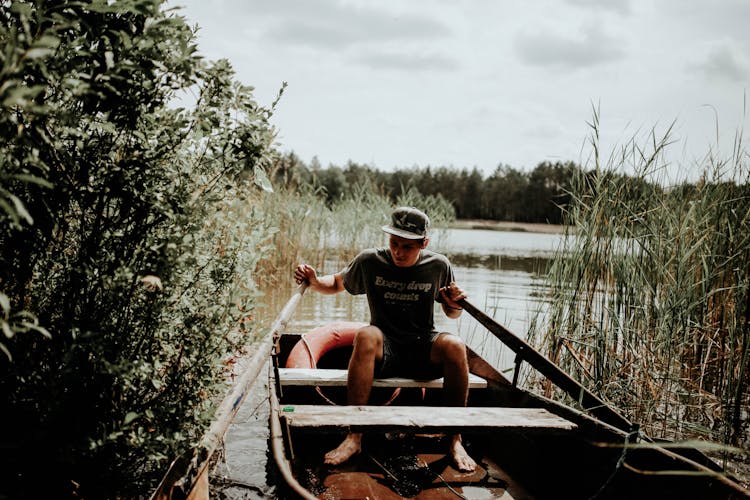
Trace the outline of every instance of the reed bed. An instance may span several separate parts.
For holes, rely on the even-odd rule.
[[[327,267],[332,265],[339,269],[362,249],[385,244],[385,237],[380,227],[389,222],[394,206],[408,205],[418,207],[430,215],[433,225],[444,226],[456,217],[452,205],[442,197],[424,196],[412,189],[405,191],[394,203],[373,185],[353,185],[348,193],[330,206],[326,204],[324,194],[312,188],[300,190],[289,190],[277,187],[274,193],[259,193],[257,199],[252,200],[252,205],[263,214],[264,232],[270,235],[268,242],[269,251],[258,265],[257,279],[262,288],[272,287],[280,283],[289,283],[293,270],[299,263],[307,263],[324,272],[332,271]]]
[[[669,132],[659,139],[653,132],[643,146],[632,140],[604,165],[600,164],[597,119],[592,126],[593,170],[577,179],[566,215],[569,230],[547,277],[551,293],[549,310],[534,322],[529,341],[542,347],[548,357],[620,410],[652,437],[679,440],[700,438],[749,449],[748,432],[750,405],[750,186],[747,159],[739,132],[731,158],[721,161],[713,151],[706,156],[703,178],[696,184],[666,187],[653,181],[663,179],[663,154],[670,143]],[[566,399],[545,383],[531,378],[527,382],[541,385],[548,396]],[[628,166],[638,174],[629,180],[616,173]]]

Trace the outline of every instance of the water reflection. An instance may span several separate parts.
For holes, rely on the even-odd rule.
[[[546,293],[544,277],[551,256],[561,242],[562,235],[478,230],[442,230],[435,233],[430,247],[449,256],[454,266],[456,279],[467,292],[471,302],[521,337],[525,337],[531,320],[537,312],[544,310]],[[268,433],[265,374],[263,372],[226,436],[225,458],[212,481],[220,498],[275,498],[273,464],[267,445]],[[335,296],[306,293],[286,331],[303,332],[332,321],[343,320],[368,321],[369,313],[366,298],[342,293]],[[436,304],[436,328],[457,333],[474,349],[500,370],[506,372],[512,369],[513,355],[467,313],[456,320],[447,319]],[[264,304],[257,312],[259,317],[267,318],[270,323],[295,289],[290,269],[289,284],[267,291],[263,299]],[[345,263],[327,261],[318,273],[325,274],[339,271]]]
[[[269,421],[270,409],[268,402],[268,379],[267,366],[262,370],[225,436],[223,450],[210,479],[212,490],[211,494],[217,498],[230,500],[249,499],[265,499],[276,498],[276,473],[273,467],[273,459],[270,455],[268,445],[270,437]]]
[[[532,257],[508,256],[454,252],[445,252],[455,267],[480,268],[492,270],[513,271],[520,271],[535,274],[546,274],[548,266],[551,261],[549,257],[543,256]]]
[[[517,257],[523,258],[534,257],[551,257],[553,253],[563,241],[563,236],[559,234],[552,234],[466,229],[441,229],[434,232],[431,246],[438,251],[449,255],[462,254],[470,254],[478,256]]]

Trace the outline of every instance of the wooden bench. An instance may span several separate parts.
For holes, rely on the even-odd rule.
[[[346,386],[347,380],[347,370],[343,369],[285,368],[279,368],[279,379],[282,386]],[[406,378],[394,377],[390,378],[375,379],[372,387],[410,387],[443,388],[443,378],[431,380],[418,380]],[[487,388],[487,380],[470,373],[469,382],[469,388]]]
[[[574,430],[577,425],[542,408],[468,407],[396,406],[340,406],[318,405],[287,405],[280,406],[280,415],[290,427],[316,429],[350,427],[372,430],[397,430],[438,431],[443,432],[465,428],[473,430],[505,429],[514,428],[530,428],[557,430]]]

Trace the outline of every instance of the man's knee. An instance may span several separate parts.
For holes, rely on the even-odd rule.
[[[370,325],[368,325],[357,331],[354,340],[354,351],[359,355],[369,356],[370,355],[375,356],[378,352],[382,350],[382,345],[383,339],[382,334],[378,328]]]
[[[435,346],[438,350],[438,356],[443,362],[448,364],[461,365],[467,362],[467,351],[466,346],[462,338],[456,335],[448,334],[441,334],[435,342]]]

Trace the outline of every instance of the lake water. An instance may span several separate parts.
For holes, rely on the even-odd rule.
[[[468,294],[468,300],[524,339],[531,319],[545,308],[544,274],[550,258],[562,241],[562,235],[520,232],[458,229],[436,231],[429,248],[447,254],[453,264],[456,280]],[[218,498],[237,499],[259,499],[276,498],[273,460],[268,449],[268,414],[266,369],[261,374],[226,435],[224,454],[211,480]],[[367,301],[363,296],[353,297],[343,293],[332,297],[306,292],[287,330],[291,332],[303,332],[331,321],[342,320],[368,321]],[[436,325],[439,330],[458,333],[467,343],[501,371],[512,370],[512,354],[500,346],[498,341],[465,312],[457,321],[446,318],[436,306]],[[272,320],[295,289],[290,269],[289,289],[277,289],[265,295],[266,306],[259,311]],[[318,273],[331,273],[341,269],[341,263],[327,262]]]

